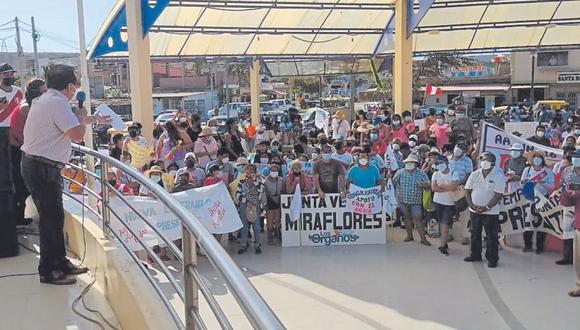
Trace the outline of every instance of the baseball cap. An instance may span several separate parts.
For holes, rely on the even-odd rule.
[[[511,146],[510,150],[514,150],[523,151],[524,149],[523,145],[519,143],[515,143]]]
[[[10,64],[6,63],[2,63],[1,65],[0,63],[0,73],[9,72],[16,72],[16,71]]]

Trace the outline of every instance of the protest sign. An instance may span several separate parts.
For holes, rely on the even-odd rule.
[[[383,208],[388,215],[392,218],[393,216],[394,210],[395,210],[397,206],[397,202],[396,197],[394,186],[391,179],[388,179],[388,180],[385,186],[385,190],[383,194]]]
[[[328,125],[329,113],[326,111],[322,109],[318,108],[316,110],[314,123],[316,128],[321,129],[325,129]]]
[[[416,119],[418,120],[414,120],[415,126],[416,127],[417,127],[419,131],[422,131],[426,129],[426,120],[424,119]]]
[[[102,104],[97,107],[96,108],[96,113],[94,114],[98,114],[102,116],[108,116],[110,120],[110,124],[115,130],[119,131],[123,131],[128,128],[127,127],[127,126],[120,116],[117,114],[109,107],[105,104]]]
[[[510,152],[510,147],[515,143],[520,143],[524,145],[525,152],[529,152],[535,150],[542,152],[546,155],[546,160],[548,164],[554,164],[560,161],[563,156],[563,150],[543,146],[526,140],[506,132],[503,130],[484,121],[482,128],[480,150],[480,154],[487,151],[493,153],[497,158],[499,166],[503,168],[505,161],[506,160],[511,157]]]
[[[362,214],[372,215],[381,212],[382,205],[381,190],[380,186],[368,188],[362,188],[355,185],[351,184],[346,198],[346,202],[347,210],[355,213]]]
[[[232,232],[241,228],[242,224],[235,206],[224,184],[221,183],[209,186],[172,194],[179,203],[197,217],[212,234],[223,234]],[[150,246],[159,245],[162,241],[152,229],[134,212],[123,202],[117,198],[111,198],[110,205],[115,214],[111,218],[111,227],[132,250],[142,250],[141,246],[133,236],[121,223],[117,217],[118,216],[133,230],[138,233],[141,239]],[[129,203],[136,209],[169,240],[176,240],[181,238],[181,223],[175,214],[157,200],[149,197],[125,196]]]
[[[574,218],[575,216],[573,207],[569,207],[563,206],[560,202],[561,191],[557,190],[551,194],[548,198],[536,192],[537,200],[535,207],[539,215],[543,220],[544,224],[550,224],[547,226],[541,226],[543,227],[554,228],[556,232],[558,232],[560,236],[559,238],[568,239],[572,239],[574,236]],[[544,229],[539,231],[545,231]]]
[[[505,125],[505,131],[508,133],[513,134],[514,132],[518,132],[521,134],[520,138],[526,139],[531,137],[535,135],[535,131],[539,123],[535,122],[506,122]]]
[[[302,195],[301,205],[302,207],[300,217],[296,220],[292,219],[290,210],[294,202],[292,195],[281,195],[282,217],[282,246],[323,246],[346,245],[377,244],[386,244],[386,227],[382,212],[370,215],[364,214],[359,214],[346,210],[346,199],[340,197],[340,194],[327,194],[322,199],[316,194],[309,195]]]
[[[535,196],[535,200],[531,201],[524,197],[522,189],[518,189],[512,193],[504,195],[501,201],[499,220],[503,234],[512,234],[535,230],[547,233],[561,239],[565,237],[563,227],[565,216],[569,217],[571,211],[573,219],[573,211],[561,206],[559,202],[559,192],[554,193],[550,198],[546,198],[536,191]]]

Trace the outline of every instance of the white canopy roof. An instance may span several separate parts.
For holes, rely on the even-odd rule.
[[[394,0],[220,0],[212,1],[190,0],[149,1],[152,6],[157,6],[158,16],[153,17],[149,31],[151,55],[155,57],[226,57],[241,58],[260,57],[264,59],[297,58],[355,58],[385,55],[393,52],[392,38],[388,35],[397,32],[392,29],[394,18]],[[435,0],[414,29],[414,50],[416,54],[447,51],[470,52],[504,51],[522,49],[572,48],[580,45],[580,0]],[[126,22],[123,0],[119,0],[100,30],[89,52],[89,57],[108,56],[126,56],[126,41],[123,45]],[[420,4],[428,6],[431,1],[415,0],[416,9]]]

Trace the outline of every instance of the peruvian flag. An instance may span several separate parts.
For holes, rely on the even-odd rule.
[[[428,95],[437,95],[437,96],[442,94],[442,89],[439,87],[432,86],[431,84],[427,84],[425,90],[425,94]]]

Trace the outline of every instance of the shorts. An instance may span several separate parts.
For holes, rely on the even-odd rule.
[[[437,220],[439,224],[448,225],[452,222],[453,217],[455,214],[455,206],[453,205],[445,205],[437,203],[433,203],[435,208],[436,208],[437,214]]]
[[[423,208],[421,204],[410,204],[402,203],[403,202],[399,203],[399,207],[404,216],[421,217],[423,216]]]

